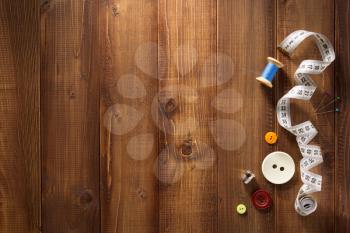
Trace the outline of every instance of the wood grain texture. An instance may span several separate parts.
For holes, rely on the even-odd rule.
[[[14,1],[1,1],[0,6],[0,120],[0,218],[1,232],[12,233],[24,232],[33,233],[40,233],[40,213],[41,209],[40,202],[41,191],[40,174],[40,141],[39,118],[40,104],[39,97],[40,79],[39,29],[40,25],[38,4],[34,1]]]
[[[350,171],[349,146],[350,142],[349,129],[348,123],[350,119],[349,110],[350,95],[348,93],[348,89],[350,86],[350,23],[350,1],[346,1],[336,0],[336,21],[335,26],[336,38],[335,47],[337,59],[335,65],[335,80],[336,94],[341,97],[340,107],[341,113],[336,116],[336,122],[335,133],[336,138],[335,147],[336,154],[335,161],[336,161],[335,166],[336,172],[335,187],[335,232],[339,233],[344,232],[350,232],[350,185],[348,172]]]
[[[278,149],[286,152],[292,156],[297,166],[295,178],[286,185],[277,186],[277,200],[276,202],[278,214],[276,218],[278,232],[334,232],[334,161],[335,157],[334,144],[334,114],[315,115],[314,110],[320,102],[324,93],[327,92],[333,95],[334,91],[334,69],[332,64],[322,75],[312,76],[312,79],[317,82],[318,86],[317,91],[310,102],[296,101],[292,101],[291,109],[293,125],[309,119],[313,122],[319,133],[316,139],[309,144],[319,144],[322,150],[324,162],[312,171],[314,171],[323,176],[322,191],[313,195],[317,200],[319,205],[317,211],[306,218],[301,217],[294,211],[294,201],[301,184],[299,167],[299,163],[301,156],[294,136],[279,126],[278,130],[279,138]],[[304,1],[297,1],[293,0],[287,1],[277,1],[278,5],[277,10],[277,42],[279,43],[289,34],[298,29],[303,29],[321,33],[325,35],[334,43],[334,8],[333,1],[320,1],[316,0]],[[278,99],[295,85],[294,79],[294,72],[302,60],[309,59],[320,59],[320,55],[318,50],[311,39],[301,45],[290,59],[278,52],[278,57],[285,65],[284,73],[278,77],[278,82],[277,86],[278,94]]]
[[[277,233],[343,233],[350,232],[349,135],[349,103],[350,31],[350,0],[78,0],[49,0],[35,1],[1,0],[0,5],[0,232],[9,233],[190,233],[262,232]],[[295,137],[278,125],[275,112],[276,101],[294,85],[293,74],[302,60],[311,58],[320,59],[319,52],[311,40],[306,40],[290,58],[276,51],[277,44],[287,35],[298,28],[318,32],[327,36],[335,46],[337,60],[321,75],[311,77],[319,84],[311,102],[293,101],[292,108],[293,124],[310,119],[320,132],[314,143],[322,146],[324,162],[313,170],[324,177],[322,191],[315,194],[319,207],[311,216],[301,217],[294,211],[294,201],[301,184],[298,164],[301,158]],[[285,185],[275,186],[266,181],[261,172],[261,164],[266,154],[278,150],[285,151],[293,157],[297,167],[295,177]],[[268,56],[276,57],[286,65],[279,73],[272,90],[260,85],[254,78],[261,74]],[[340,114],[315,115],[314,111],[325,92],[340,96]],[[251,202],[251,191],[257,187],[265,189],[273,196],[274,206],[267,212],[256,211]],[[245,186],[239,178],[246,168],[256,173],[256,186]],[[267,131],[277,131],[279,138],[275,146],[266,144],[263,137]],[[247,205],[247,215],[237,215],[235,208],[240,202]]]
[[[100,232],[99,183],[99,99],[100,87],[97,72],[99,52],[98,48],[95,44],[98,31],[97,17],[98,7],[97,1],[89,0],[79,0],[75,1],[61,0],[43,2],[41,20],[41,128],[42,168],[42,211],[43,231],[53,233],[95,233]]]
[[[218,87],[220,91],[231,88],[236,92],[238,97],[231,96],[224,102],[228,105],[233,101],[233,105],[239,105],[243,103],[242,107],[236,112],[230,115],[218,113],[218,118],[225,118],[232,119],[242,125],[243,130],[232,130],[227,133],[217,136],[228,137],[234,143],[244,139],[243,143],[239,146],[232,147],[232,150],[224,150],[219,147],[216,153],[220,154],[219,163],[219,193],[220,197],[219,216],[219,232],[275,232],[275,207],[266,213],[256,210],[251,202],[252,191],[259,187],[268,191],[274,198],[274,186],[266,182],[261,173],[261,162],[266,155],[277,148],[267,144],[264,140],[264,134],[269,131],[275,131],[274,91],[263,86],[254,79],[261,74],[268,56],[275,57],[275,2],[269,0],[259,1],[240,1],[218,0],[218,49],[220,53],[224,53],[232,58],[234,66],[234,74],[230,82],[222,87]],[[240,178],[243,171],[248,169],[256,174],[257,185],[244,185]],[[239,216],[235,209],[239,203],[243,203],[247,206],[248,212],[246,216]],[[231,122],[223,127],[230,128]]]
[[[159,1],[159,29],[158,33],[160,46],[163,50],[163,54],[159,53],[159,72],[165,72],[165,75],[159,78],[160,107],[166,106],[164,113],[160,112],[158,120],[162,130],[159,139],[159,145],[160,151],[158,169],[160,182],[159,193],[159,232],[173,233],[178,232],[217,232],[217,173],[216,158],[218,154],[214,155],[215,149],[214,141],[209,128],[210,123],[215,121],[216,110],[210,104],[216,93],[216,70],[215,63],[210,65],[205,64],[207,59],[215,59],[216,47],[216,0],[165,0]],[[204,78],[209,78],[206,83],[209,87],[202,83]],[[207,73],[208,77],[204,77]]]
[[[103,65],[103,70],[101,74],[101,106],[100,110],[101,122],[101,152],[101,232],[110,233],[132,233],[136,232],[149,233],[158,232],[158,184],[153,167],[153,163],[157,156],[158,142],[158,131],[151,114],[151,105],[157,91],[158,76],[157,71],[157,14],[158,6],[157,1],[143,0],[139,1],[117,0],[102,1],[100,21],[101,26],[100,47],[103,54],[100,58]]]

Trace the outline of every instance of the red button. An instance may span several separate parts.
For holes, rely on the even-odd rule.
[[[272,204],[272,199],[270,195],[267,191],[260,189],[253,193],[252,198],[253,205],[258,209],[265,209],[269,208]]]

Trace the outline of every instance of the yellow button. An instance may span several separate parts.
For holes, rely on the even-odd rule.
[[[267,132],[265,135],[265,141],[269,144],[275,144],[276,142],[278,137],[276,133],[274,132]]]
[[[237,204],[236,210],[238,214],[242,215],[246,213],[246,206],[243,204],[239,204],[238,206]]]

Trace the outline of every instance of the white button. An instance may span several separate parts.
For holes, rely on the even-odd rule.
[[[262,166],[262,172],[265,178],[269,181],[274,184],[283,184],[289,181],[293,176],[295,172],[295,165],[293,160],[291,156],[284,152],[278,151],[277,152],[269,153],[271,154],[267,155],[263,161]]]

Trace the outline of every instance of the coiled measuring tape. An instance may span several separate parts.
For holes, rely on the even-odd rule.
[[[306,38],[311,37],[313,38],[322,56],[322,61],[316,60],[303,60],[294,74],[297,84],[277,102],[277,118],[280,125],[287,130],[296,136],[296,140],[300,149],[301,154],[303,158],[300,162],[301,179],[303,183],[297,195],[295,202],[295,209],[301,216],[306,216],[314,212],[317,207],[317,201],[309,194],[316,192],[321,191],[322,180],[322,176],[314,173],[309,170],[323,162],[321,150],[319,146],[307,144],[317,135],[318,132],[312,123],[308,121],[293,126],[291,123],[290,106],[290,99],[297,99],[306,101],[310,100],[317,87],[315,83],[308,75],[314,75],[321,74],[335,59],[335,53],[333,47],[328,38],[321,34],[303,30],[299,30],[292,33],[285,38],[278,47],[287,55],[291,55],[293,52]]]

